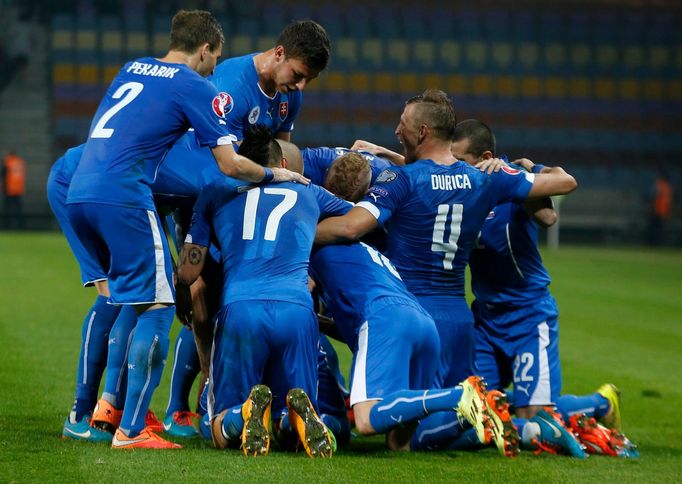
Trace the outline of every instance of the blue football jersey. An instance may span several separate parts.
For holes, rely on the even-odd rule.
[[[489,175],[460,161],[448,166],[440,165],[429,159],[422,159],[406,166],[388,169],[379,176],[367,195],[358,205],[369,210],[388,231],[388,255],[396,266],[409,290],[417,296],[464,296],[465,268],[471,251],[485,218],[493,207],[504,201],[519,201],[526,198],[534,182],[534,175],[508,168]]]
[[[265,94],[259,84],[258,76],[253,59],[257,54],[253,53],[239,57],[226,59],[217,66],[213,74],[209,79],[217,88],[221,92],[228,96],[225,108],[228,129],[234,141],[242,141],[244,129],[248,125],[259,124],[267,125],[274,133],[293,131],[294,121],[301,108],[302,95],[300,91],[285,93],[278,92],[272,97]]]
[[[318,148],[306,148],[302,150],[302,155],[304,163],[304,176],[310,179],[312,183],[323,186],[330,166],[337,158],[350,152],[351,150],[344,148],[316,147]],[[386,169],[392,166],[391,162],[385,159],[364,151],[358,151],[369,163],[372,173],[371,184],[373,184],[379,174]]]
[[[352,347],[356,345],[357,333],[369,314],[381,307],[381,299],[388,298],[394,303],[398,297],[404,299],[406,304],[420,306],[415,297],[409,292],[400,278],[399,274],[388,258],[372,247],[363,243],[351,243],[316,247],[310,258],[310,271],[328,312],[333,316],[337,326],[347,344]]]
[[[229,184],[234,180],[221,172],[214,157],[209,149],[204,149],[197,144],[195,135],[182,137],[173,144],[160,167],[152,186],[154,197],[157,203],[173,208],[191,208],[204,187],[217,180],[230,180]]]
[[[493,208],[488,215],[482,227],[478,242],[472,251],[469,263],[472,276],[472,290],[477,300],[491,304],[512,304],[539,300],[549,294],[548,287],[551,281],[550,277],[543,264],[538,248],[538,225],[527,214],[522,204],[516,203],[504,203]]]
[[[68,149],[63,156],[56,161],[51,171],[55,174],[57,180],[68,186],[70,183],[82,156],[86,144],[81,144],[81,145]]]
[[[160,163],[173,142],[193,126],[199,145],[210,147],[230,143],[224,117],[224,100],[212,84],[184,64],[171,64],[149,57],[127,63],[112,82],[93,119],[83,156],[71,181],[68,203],[93,202],[140,208],[153,209],[151,186]]]
[[[313,184],[303,185],[290,182],[253,187],[246,186],[230,187],[221,182],[215,182],[203,189],[195,205],[192,223],[186,242],[206,246],[215,239],[221,250],[225,282],[222,301],[223,305],[243,300],[274,300],[294,302],[313,306],[307,283],[309,257],[319,219],[332,215],[342,215],[352,208],[352,204],[337,198],[327,191]]]

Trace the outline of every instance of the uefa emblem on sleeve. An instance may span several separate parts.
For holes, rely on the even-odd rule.
[[[215,114],[221,118],[223,118],[233,109],[234,105],[232,97],[227,93],[221,91],[218,95],[213,98],[212,105],[213,110]]]

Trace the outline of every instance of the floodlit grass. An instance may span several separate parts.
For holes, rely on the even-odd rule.
[[[32,482],[43,481],[88,482],[285,481],[294,482],[347,481],[610,482],[678,482],[682,473],[682,369],[682,252],[570,247],[543,254],[554,280],[552,290],[559,304],[561,317],[561,351],[565,393],[585,393],[610,380],[623,389],[623,415],[625,432],[639,447],[642,457],[635,462],[596,456],[582,462],[559,456],[534,456],[528,451],[513,461],[500,458],[491,448],[477,453],[457,452],[411,454],[385,452],[381,438],[357,438],[330,461],[313,461],[301,454],[274,453],[262,459],[247,458],[237,451],[217,451],[198,438],[187,442],[184,450],[171,452],[138,451],[128,452],[113,451],[106,446],[60,440],[62,424],[72,402],[82,319],[94,296],[94,291],[81,289],[77,267],[62,236],[55,233],[4,234],[0,234],[0,348],[0,482]],[[165,409],[170,374],[166,371],[151,406],[161,417]],[[348,366],[348,351],[339,352],[343,366]]]

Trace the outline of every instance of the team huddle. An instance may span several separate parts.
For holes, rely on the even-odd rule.
[[[515,457],[522,448],[585,458],[590,453],[637,458],[637,448],[621,433],[619,389],[609,383],[588,396],[562,395],[558,340],[558,312],[538,249],[538,227],[554,225],[557,216],[549,196],[569,194],[578,184],[564,169],[497,157],[494,133],[478,119],[458,122],[448,94],[433,88],[406,101],[395,132],[404,153],[358,139],[350,148],[299,148],[290,140],[302,103],[302,90],[327,67],[331,43],[323,27],[310,19],[286,25],[272,49],[218,62],[224,42],[222,29],[210,12],[180,11],[173,18],[169,51],[164,58],[140,58],[123,66],[100,103],[85,143],[69,150],[53,165],[48,182],[48,200],[79,264],[83,286],[96,286],[98,296],[84,319],[74,404],[64,423],[63,438],[110,443],[113,449],[176,449],[182,447],[159,434],[185,438],[201,435],[217,448],[241,448],[246,455],[267,455],[272,440],[280,450],[302,449],[311,457],[330,457],[350,441],[352,428],[362,435],[385,434],[389,450],[476,449],[493,444],[504,457]],[[175,316],[184,324],[176,339],[169,402],[162,422],[149,409],[152,394],[159,384],[170,345],[169,332]],[[344,342],[353,353],[349,391],[328,337]],[[197,376],[201,385],[196,414],[190,410],[190,391]],[[465,270],[469,265],[474,302],[470,308],[465,299]]]

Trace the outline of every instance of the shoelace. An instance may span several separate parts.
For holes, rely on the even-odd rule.
[[[558,454],[559,447],[548,444],[543,443],[537,439],[533,439],[530,441],[538,447],[533,451],[534,455],[538,455],[542,453],[542,452],[546,452],[554,455]]]
[[[147,414],[145,416],[145,422],[148,423],[152,423],[156,424],[159,421],[155,414],[152,410],[148,410]]]
[[[174,415],[173,419],[176,424],[183,426],[192,426],[193,424],[192,418],[198,418],[199,416],[198,414],[193,412],[187,411],[179,411]]]

